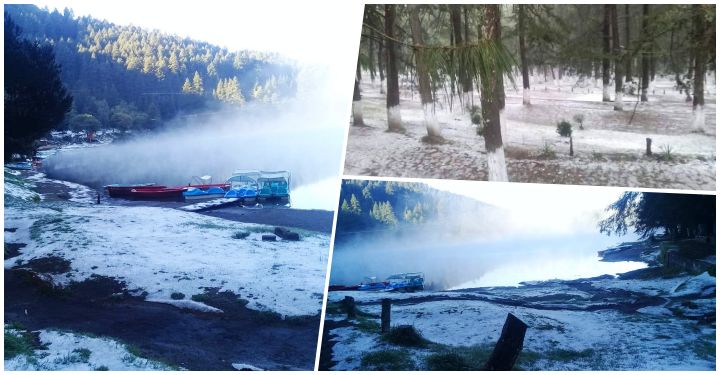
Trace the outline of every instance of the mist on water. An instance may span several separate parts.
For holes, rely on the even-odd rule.
[[[338,176],[350,100],[348,86],[320,66],[303,66],[298,73],[298,94],[293,100],[277,105],[249,105],[241,109],[228,109],[204,114],[179,116],[167,123],[164,130],[124,142],[94,147],[62,151],[47,159],[44,166],[49,177],[79,182],[94,187],[115,183],[138,183],[151,182],[167,185],[185,185],[191,181],[192,176],[212,175],[215,182],[223,182],[236,170],[246,169],[269,170],[286,170],[291,172],[291,189],[321,184]],[[332,208],[337,200],[330,196],[324,208]]]
[[[380,280],[397,273],[424,272],[426,289],[439,290],[493,286],[517,286],[520,282],[554,279],[572,279],[624,272],[644,267],[644,262],[600,262],[597,252],[625,241],[633,241],[638,237],[632,234],[610,237],[599,233],[596,225],[600,212],[579,212],[573,216],[565,216],[563,221],[546,212],[545,220],[528,225],[528,217],[538,217],[530,208],[518,211],[494,207],[490,207],[482,212],[459,212],[455,221],[444,218],[442,223],[433,222],[413,231],[387,231],[336,242],[332,259],[331,284],[352,285],[362,282],[364,277],[375,277]],[[466,228],[453,233],[450,228]]]

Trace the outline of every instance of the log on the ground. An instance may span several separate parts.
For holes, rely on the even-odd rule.
[[[262,241],[276,241],[276,236],[272,234],[263,234],[262,237]]]
[[[274,232],[277,236],[283,239],[293,241],[299,241],[300,237],[298,233],[294,232],[282,227],[275,227]]]

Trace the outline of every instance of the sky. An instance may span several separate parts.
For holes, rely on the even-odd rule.
[[[467,196],[509,210],[512,214],[516,225],[525,229],[530,232],[564,233],[597,232],[597,222],[604,213],[605,208],[617,199],[625,191],[621,188],[583,186],[530,184],[526,183],[508,183],[442,180],[432,180],[427,182],[433,188]]]
[[[123,1],[46,0],[29,2],[42,7],[57,8],[61,11],[66,7],[71,8],[76,16],[88,15],[122,25],[130,24],[206,41],[233,50],[244,49],[279,52],[294,59],[309,63],[324,63],[330,66],[351,57],[353,68],[358,46],[363,11],[361,2],[325,2],[318,4],[308,1],[297,2],[287,1],[188,1],[184,0],[168,2],[127,0]]]

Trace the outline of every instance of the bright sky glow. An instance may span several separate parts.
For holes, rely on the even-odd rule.
[[[512,211],[515,224],[529,231],[562,233],[597,232],[597,222],[607,206],[616,200],[624,192],[622,188],[582,186],[532,184],[438,180],[428,181],[428,185],[437,189],[467,196]]]
[[[133,25],[205,41],[234,50],[244,49],[279,52],[294,59],[310,63],[324,63],[328,65],[350,59],[354,62],[357,54],[362,17],[362,4],[357,2],[267,1],[188,1],[184,0],[168,2],[127,0],[122,1],[56,0],[29,1],[39,7],[58,8],[60,12],[66,7],[71,8],[76,16],[88,15],[122,25]]]

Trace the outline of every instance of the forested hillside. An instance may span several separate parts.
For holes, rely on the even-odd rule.
[[[73,107],[64,124],[78,129],[106,128],[133,129],[152,128],[180,113],[204,110],[222,103],[238,105],[253,101],[271,103],[294,94],[296,71],[293,64],[274,54],[260,53],[248,51],[232,52],[208,43],[132,26],[122,26],[88,17],[75,17],[67,7],[62,13],[39,8],[33,5],[5,5],[5,11],[21,29],[24,38],[53,46],[57,62],[61,67],[61,79],[74,98]]]
[[[337,232],[339,236],[338,240],[346,239],[342,235],[347,235],[380,229],[398,229],[404,226],[411,226],[428,223],[434,220],[456,217],[459,212],[475,211],[478,215],[482,215],[481,211],[492,206],[467,197],[438,190],[421,183],[410,183],[386,181],[343,180],[338,217]]]

